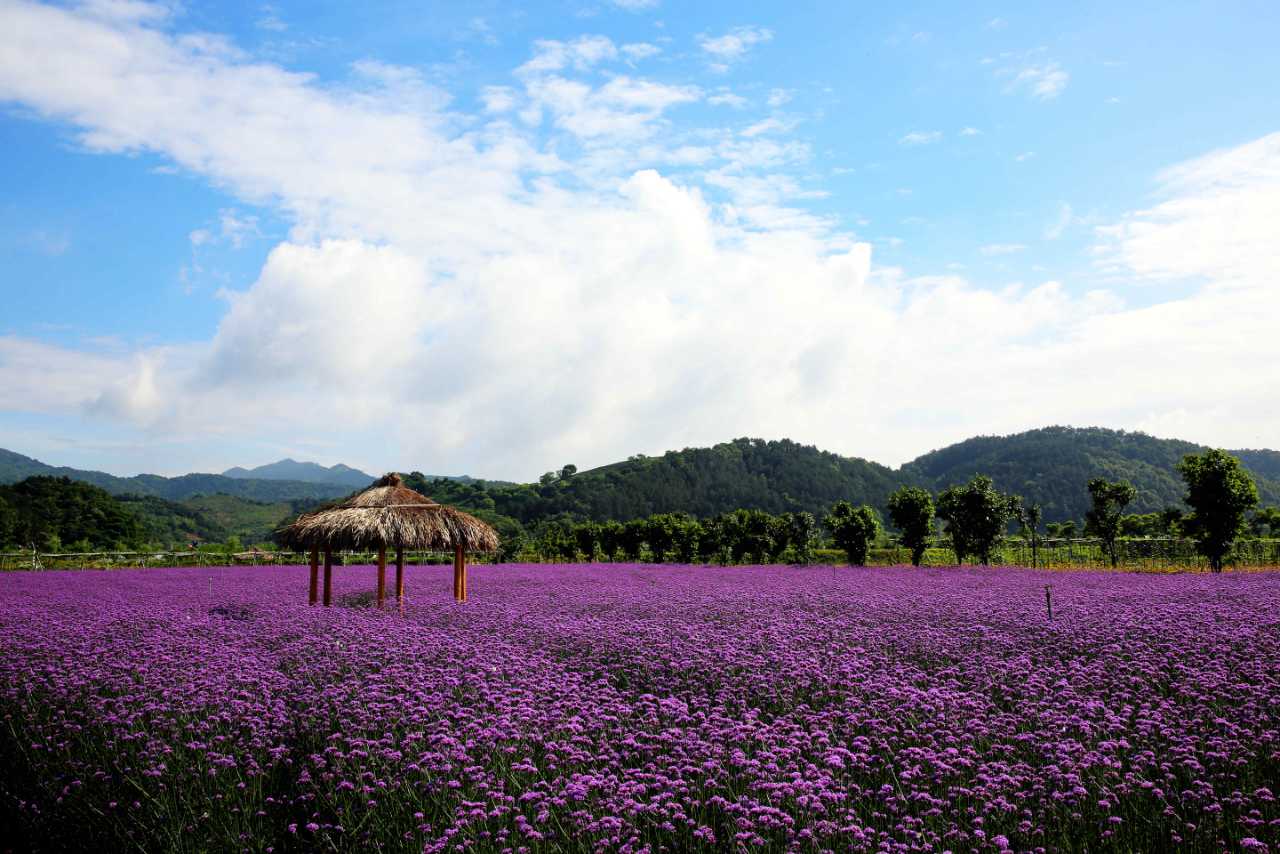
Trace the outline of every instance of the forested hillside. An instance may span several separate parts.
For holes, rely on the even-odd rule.
[[[989,474],[1000,490],[1015,493],[1043,507],[1045,522],[1082,519],[1090,504],[1086,484],[1092,476],[1132,482],[1139,496],[1127,510],[1132,513],[1153,512],[1168,506],[1181,506],[1185,487],[1174,466],[1184,455],[1205,449],[1192,443],[1100,428],[1051,427],[1003,437],[977,437],[925,455],[895,470],[861,459],[844,457],[787,440],[740,439],[708,448],[691,448],[654,457],[641,457],[579,473],[571,467],[545,475],[538,484],[506,485],[431,480],[413,472],[410,485],[442,502],[501,515],[528,525],[549,519],[627,520],[657,513],[682,511],[702,518],[741,508],[780,512],[803,509],[820,516],[837,500],[869,504],[883,512],[888,495],[903,484],[926,486],[935,492],[979,474]],[[1256,478],[1263,504],[1280,504],[1280,480],[1267,475],[1280,470],[1280,453],[1273,451],[1236,451]]]
[[[1143,513],[1181,505],[1185,488],[1174,466],[1184,455],[1204,449],[1192,443],[1100,428],[1050,427],[1009,436],[976,437],[924,455],[896,470],[862,459],[845,457],[787,440],[738,439],[707,448],[688,448],[653,457],[640,456],[583,472],[569,465],[530,484],[406,475],[407,484],[436,500],[475,512],[505,532],[532,529],[547,521],[629,520],[657,513],[684,512],[703,519],[742,508],[770,512],[807,511],[820,518],[838,499],[873,506],[884,515],[887,496],[902,484],[922,485],[936,492],[978,474],[990,474],[999,490],[1015,493],[1043,507],[1045,522],[1082,519],[1090,503],[1086,483],[1092,477],[1131,481],[1139,493],[1126,512]],[[265,541],[282,520],[359,487],[195,474],[174,478],[145,475],[129,478],[53,467],[11,452],[0,451],[0,483],[33,474],[66,474],[118,493],[122,504],[138,520],[145,542],[222,541],[233,535],[246,544]],[[1280,505],[1280,453],[1268,450],[1234,451],[1254,475],[1263,505]]]
[[[919,457],[900,469],[905,477],[919,479],[937,489],[964,482],[976,474],[990,475],[999,489],[1021,495],[1043,507],[1045,522],[1082,518],[1090,505],[1086,484],[1091,477],[1130,481],[1139,494],[1126,511],[1134,513],[1155,512],[1167,506],[1181,506],[1185,487],[1175,467],[1185,454],[1202,452],[1205,447],[1184,441],[1153,438],[1145,434],[1096,428],[1079,428],[1054,426],[1007,436],[975,437]],[[1231,451],[1249,468],[1256,481],[1263,504],[1280,504],[1280,453],[1273,451]]]
[[[553,517],[630,520],[657,512],[682,511],[702,517],[740,508],[760,509],[775,513],[792,510],[822,513],[840,498],[880,506],[901,480],[891,469],[865,460],[844,457],[787,440],[771,441],[744,438],[707,448],[690,448],[656,457],[640,457],[579,473],[571,466],[545,476],[536,484],[500,485],[425,479],[419,472],[410,474],[410,485],[441,502],[490,511],[527,523]]]
[[[0,483],[13,483],[34,475],[64,477],[98,486],[113,494],[147,495],[178,501],[198,495],[226,494],[255,501],[270,502],[302,500],[315,501],[345,495],[353,487],[339,483],[316,483],[288,480],[228,477],[216,474],[195,473],[173,477],[145,474],[124,478],[102,472],[53,466],[8,450],[0,449]]]

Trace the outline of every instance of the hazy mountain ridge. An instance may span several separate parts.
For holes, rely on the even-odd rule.
[[[222,476],[237,479],[284,480],[311,483],[339,484],[356,488],[366,487],[377,477],[340,463],[330,467],[311,462],[300,462],[288,457],[276,462],[249,469],[237,466],[223,471]]]
[[[13,483],[35,475],[66,477],[98,486],[115,495],[155,496],[172,501],[179,501],[198,495],[226,494],[255,501],[274,502],[304,499],[317,501],[346,495],[353,490],[350,485],[255,478],[236,478],[207,473],[194,473],[171,477],[149,474],[142,474],[130,477],[118,477],[104,472],[49,465],[41,461],[0,448],[0,483]]]
[[[625,520],[660,512],[686,512],[705,517],[741,507],[769,511],[806,510],[820,516],[838,499],[869,504],[883,511],[888,495],[903,484],[921,485],[937,491],[980,473],[990,475],[998,487],[1043,506],[1045,522],[1082,518],[1089,505],[1086,483],[1091,476],[1130,480],[1139,492],[1128,512],[1143,513],[1181,504],[1185,488],[1174,466],[1184,455],[1205,449],[1195,443],[1118,430],[1053,426],[1005,436],[977,436],[925,454],[895,469],[865,459],[843,456],[788,440],[737,439],[705,448],[687,448],[651,457],[643,455],[540,483],[525,484],[411,474],[412,485],[439,501],[530,526],[552,518]],[[293,502],[295,513],[307,504],[347,495],[370,482],[356,469],[287,460],[243,472],[323,471],[362,475],[360,483],[343,484],[195,473],[172,478],[150,475],[121,478],[102,473],[53,466],[0,449],[0,483],[13,482],[35,474],[65,476],[97,485],[112,493],[152,496],[173,501],[223,494],[254,502]],[[1280,505],[1280,452],[1267,449],[1234,450],[1254,476],[1263,504]],[[276,509],[240,508],[240,515],[255,520]]]

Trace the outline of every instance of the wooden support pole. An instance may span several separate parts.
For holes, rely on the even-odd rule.
[[[312,548],[310,552],[309,605],[315,605],[318,598],[319,553],[317,548]]]
[[[458,602],[465,602],[467,599],[466,559],[464,550],[461,545],[456,545],[455,550],[455,597]]]
[[[460,548],[455,548],[453,564],[453,593],[455,601],[461,601],[460,572],[460,556],[461,552]]]
[[[395,579],[396,597],[399,604],[403,605],[404,597],[404,552],[403,547],[398,546],[396,550],[396,575]]]
[[[383,545],[378,548],[377,565],[377,590],[376,594],[377,608],[382,609],[385,597],[386,575],[386,547]]]
[[[323,605],[327,607],[331,605],[332,599],[332,553],[330,548],[326,547],[324,552],[323,595]]]

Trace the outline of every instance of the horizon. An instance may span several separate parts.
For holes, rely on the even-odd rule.
[[[179,469],[167,472],[155,471],[113,471],[106,469],[94,469],[113,476],[127,478],[144,475],[157,475],[171,478],[186,475],[224,475],[228,471],[239,469],[247,472],[284,462],[306,465],[315,465],[328,469],[344,466],[361,472],[374,479],[393,473],[409,474],[416,471],[428,477],[467,477],[495,482],[532,483],[537,482],[537,477],[524,480],[502,477],[479,478],[466,472],[447,473],[424,469],[420,466],[396,469],[386,469],[347,464],[340,460],[332,463],[288,458],[282,458],[254,464],[236,464],[215,470]],[[1101,430],[1133,435],[1142,435],[1160,441],[1190,441],[1177,436],[1158,436],[1140,431],[1094,425],[1082,426],[1062,424],[1052,424],[1008,434],[976,434],[920,452],[898,463],[884,463],[871,457],[855,454],[838,454],[845,458],[858,459],[896,471],[923,457],[973,439],[984,438],[1010,438],[1024,433],[1056,428],[1072,430]],[[707,446],[684,446],[680,448],[668,448],[653,453],[641,452],[647,457],[660,457],[667,453],[725,444],[744,438],[769,442],[789,441],[816,448],[819,452],[837,452],[787,437],[768,437],[750,436],[723,440]],[[1251,451],[1263,451],[1280,453],[1280,449],[1264,447],[1228,447],[1209,444],[1202,447],[1219,448],[1230,452]],[[56,467],[80,468],[41,458],[9,448],[1,448]],[[578,474],[628,461],[631,455],[588,468],[579,467]],[[543,471],[558,471],[564,464],[549,467]]]
[[[1280,449],[1280,368],[1271,339],[1280,308],[1280,125],[1280,57],[1270,43],[1280,9],[1263,4],[1167,5],[1156,14],[1094,2],[1060,9],[774,6],[749,11],[721,1],[690,8],[654,0],[568,0],[554,5],[493,2],[410,11],[391,3],[326,10],[295,2],[225,7],[108,0],[61,4],[0,0],[0,254],[9,309],[0,330],[0,446],[52,464],[117,474],[215,472],[289,458],[374,472],[419,470],[525,483],[571,462],[584,471],[641,454],[718,444],[732,437],[778,437],[893,467],[968,438],[1084,423],[1229,449]]]

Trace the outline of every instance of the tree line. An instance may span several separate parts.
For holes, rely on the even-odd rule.
[[[525,553],[556,560],[596,559],[692,563],[776,563],[785,555],[795,563],[809,563],[820,546],[828,542],[843,552],[850,565],[865,565],[871,547],[887,533],[875,508],[838,500],[820,521],[806,511],[777,513],[741,509],[701,519],[686,513],[660,513],[628,521],[580,522],[564,519],[546,522],[531,539],[512,531],[504,541],[505,556],[512,560]],[[1280,534],[1280,508],[1264,508],[1250,515],[1259,502],[1256,486],[1238,458],[1218,449],[1186,456],[1175,466],[1186,487],[1185,501],[1191,512],[1172,507],[1160,513],[1126,515],[1124,511],[1138,494],[1132,483],[1096,477],[1086,483],[1091,505],[1085,517],[1084,534],[1096,538],[1113,566],[1118,564],[1118,544],[1123,536],[1183,536],[1191,538],[1214,572],[1220,572],[1238,536]],[[987,475],[974,475],[966,484],[949,486],[936,495],[921,486],[903,486],[889,495],[886,505],[897,543],[909,551],[912,564],[918,567],[935,536],[941,534],[960,564],[970,560],[987,566],[1013,527],[1031,544],[1033,565],[1038,564],[1042,510],[1016,494],[1001,492]],[[1051,523],[1044,528],[1051,537],[1075,535],[1075,523]]]

